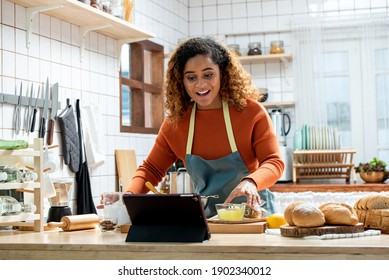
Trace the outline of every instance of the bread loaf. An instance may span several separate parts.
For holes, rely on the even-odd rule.
[[[301,203],[294,207],[294,208],[292,212],[292,219],[294,224],[299,227],[316,227],[324,225],[325,221],[325,217],[322,211],[317,207],[311,204],[307,203]]]
[[[326,224],[337,225],[355,225],[359,223],[358,217],[355,211],[352,207],[344,203],[330,202],[320,206],[319,208],[323,213],[325,217],[325,222]]]
[[[378,194],[371,194],[362,197],[355,202],[354,207],[356,210],[360,210],[381,209],[389,209],[389,197],[388,195]]]
[[[295,225],[293,221],[292,214],[294,208],[298,205],[302,203],[304,203],[304,201],[297,201],[288,205],[285,209],[284,213],[284,217],[286,221],[290,226],[294,226]]]

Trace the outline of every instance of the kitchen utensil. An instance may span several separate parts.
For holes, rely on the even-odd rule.
[[[55,120],[57,115],[58,107],[58,83],[55,83],[52,88],[52,105],[50,118],[49,122],[48,133],[47,144],[50,145],[51,145],[53,141],[53,137]]]
[[[147,181],[145,184],[146,187],[155,194],[161,194],[151,183]]]
[[[175,172],[169,172],[170,186],[170,193],[192,193],[194,192],[192,182],[189,174],[186,169],[187,168],[180,168]]]
[[[290,130],[291,126],[291,122],[290,118],[288,114],[282,112],[281,109],[273,109],[270,115],[272,122],[278,141],[279,145],[287,146],[286,145],[286,137],[288,134]]]
[[[35,128],[36,115],[37,111],[37,106],[38,100],[40,89],[40,84],[38,87],[37,93],[35,99],[35,103],[34,107],[31,112],[31,117],[30,124],[31,122],[30,132],[34,132]]]
[[[326,225],[318,227],[314,227],[310,228],[285,225],[280,227],[280,231],[282,236],[291,237],[300,237],[316,235],[318,236],[326,234],[331,234],[358,233],[364,231],[364,227],[363,223],[359,223],[355,226],[345,225]]]
[[[230,221],[242,221],[245,212],[245,208],[246,204],[226,203],[222,203],[224,204],[217,204],[215,205],[218,215],[219,220]]]
[[[65,216],[61,218],[60,222],[49,222],[48,225],[50,227],[59,227],[63,229],[61,230],[67,231],[80,230],[91,229],[96,228],[99,223],[99,217],[95,214],[83,214],[79,215],[73,215]]]
[[[14,118],[14,122],[15,134],[18,135],[20,130],[21,124],[21,110],[22,92],[22,82],[20,85],[20,93],[18,97],[18,101],[16,107],[15,106]],[[17,93],[16,87],[15,89],[15,93]]]
[[[48,104],[49,86],[49,81],[47,77],[47,79],[45,91],[45,97],[43,111],[42,115],[41,120],[39,131],[39,138],[44,138],[46,129],[46,121],[48,117]]]
[[[70,207],[68,206],[51,206],[48,212],[47,223],[60,222],[63,217],[72,215],[72,212]]]
[[[24,128],[27,133],[31,132],[30,131],[30,127],[31,121],[30,123],[31,115],[31,111],[33,91],[33,84],[31,84],[30,96],[28,100],[28,105],[25,111],[24,120]],[[28,88],[26,91],[26,97],[28,93]]]
[[[266,222],[264,221],[255,222],[243,223],[219,223],[211,222],[208,220],[209,221],[208,225],[211,232],[212,233],[238,234],[257,234],[264,233],[266,229]]]
[[[207,196],[201,196],[201,199],[204,209],[207,207],[209,198],[219,198],[219,195],[211,195]]]

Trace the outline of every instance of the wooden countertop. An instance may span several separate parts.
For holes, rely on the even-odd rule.
[[[211,240],[201,243],[125,243],[126,234],[121,232],[102,233],[97,229],[83,231],[65,232],[61,230],[40,232],[29,232],[6,230],[0,231],[0,259],[24,259],[79,260],[138,259],[195,260],[218,259],[275,259],[324,259],[328,260],[343,259],[389,259],[389,235],[382,234],[377,236],[326,240],[310,240],[295,238],[291,238],[265,234],[213,234]]]
[[[304,192],[308,191],[317,192],[374,192],[385,192],[389,191],[389,185],[388,180],[384,183],[377,183],[373,184],[369,183],[365,183],[361,181],[346,183],[344,179],[342,180],[333,179],[331,180],[314,180],[302,179],[297,183],[290,182],[282,183],[277,183],[269,189],[274,192]]]

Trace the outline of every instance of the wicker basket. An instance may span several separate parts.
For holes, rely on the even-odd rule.
[[[302,150],[293,152],[293,182],[297,183],[299,179],[344,179],[348,182],[350,182],[351,173],[355,182],[355,173],[353,161],[353,157],[356,151],[354,150]]]

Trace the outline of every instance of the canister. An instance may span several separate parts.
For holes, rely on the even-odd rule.
[[[252,55],[260,55],[262,54],[261,47],[261,43],[259,42],[252,42],[248,44],[248,48],[249,48],[248,54],[249,56]]]
[[[281,40],[277,41],[271,41],[270,55],[271,54],[277,54],[284,53],[284,42]]]

